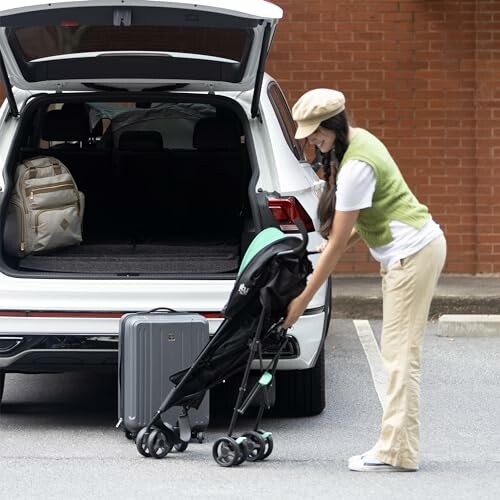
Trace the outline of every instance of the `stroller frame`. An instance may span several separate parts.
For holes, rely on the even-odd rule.
[[[265,368],[260,340],[266,311],[263,309],[258,326],[250,347],[250,352],[238,392],[227,435],[216,440],[213,446],[212,453],[214,460],[221,466],[228,467],[241,464],[246,460],[251,462],[263,460],[269,456],[273,449],[273,443],[272,434],[260,428],[264,411],[270,409],[269,390],[274,379],[278,361],[282,352],[288,343],[290,336],[276,323],[269,328],[268,333],[273,329],[277,330],[279,348]],[[263,392],[253,430],[245,432],[238,438],[233,437],[234,430],[239,416],[244,414],[261,390]],[[258,380],[248,392],[247,389],[252,363],[256,357],[258,353],[259,366],[261,375]]]
[[[272,324],[265,333],[269,336],[273,334],[278,342],[278,349],[265,367],[261,341],[265,320],[272,317],[268,308],[262,303],[262,309],[250,344],[247,359],[228,430],[227,435],[216,440],[212,448],[212,455],[217,464],[224,467],[238,466],[245,461],[254,462],[267,458],[273,450],[273,442],[272,433],[259,429],[265,409],[270,409],[269,389],[274,379],[279,359],[291,337],[281,326],[282,318]],[[211,348],[212,342],[218,337],[216,333],[163,401],[148,425],[140,430],[136,437],[136,446],[139,453],[145,457],[164,458],[173,448],[181,453],[186,450],[192,436],[188,410],[194,404],[172,404],[177,394],[187,383],[200,362]],[[263,392],[253,429],[245,432],[237,437],[233,435],[239,416],[244,414],[260,392]],[[275,256],[297,255],[315,253],[306,251],[307,241],[307,232],[301,223],[296,221],[304,238],[296,248],[280,250]],[[162,422],[161,414],[173,406],[181,406],[182,410],[175,426]],[[259,362],[260,377],[250,390],[247,389],[252,363],[258,358]]]

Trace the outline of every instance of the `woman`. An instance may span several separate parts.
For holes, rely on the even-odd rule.
[[[383,327],[381,341],[381,351],[388,378],[386,401],[379,438],[373,448],[364,454],[350,457],[348,467],[356,471],[414,471],[418,469],[419,457],[419,409],[421,348],[432,297],[446,258],[446,241],[440,228],[432,219],[426,206],[419,203],[406,184],[395,162],[381,141],[367,131],[350,125],[345,110],[345,98],[341,92],[329,89],[315,89],[304,94],[293,107],[293,116],[298,125],[296,139],[306,139],[324,154],[325,179],[329,179],[319,203],[320,232],[327,240],[321,249],[322,253],[304,291],[290,303],[283,326],[287,328],[293,325],[304,311],[309,301],[334,270],[342,254],[357,234],[366,242],[372,255],[381,265],[383,301]],[[330,153],[334,155],[338,163],[338,173],[331,173]]]

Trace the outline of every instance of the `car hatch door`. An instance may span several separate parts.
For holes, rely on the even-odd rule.
[[[262,0],[249,1],[245,0],[204,0],[194,3],[184,0],[53,0],[49,2],[37,0],[11,0],[0,7],[0,71],[9,95],[11,87],[34,91],[86,91],[97,88],[140,90],[155,89],[193,91],[245,91],[254,89],[257,99],[260,93],[263,70],[275,28],[283,12],[278,6]]]

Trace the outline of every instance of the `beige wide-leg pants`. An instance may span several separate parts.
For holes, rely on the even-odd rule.
[[[446,239],[442,236],[435,239],[417,253],[402,260],[388,270],[382,269],[383,325],[381,340],[381,352],[388,381],[385,409],[383,415],[380,437],[372,452],[381,462],[410,469],[417,469],[419,464],[420,410],[420,363],[423,339],[426,327],[431,301],[446,258]]]

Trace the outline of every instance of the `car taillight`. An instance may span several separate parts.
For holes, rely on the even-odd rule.
[[[282,231],[286,233],[299,232],[299,230],[294,222],[295,219],[300,219],[309,233],[315,230],[314,225],[310,217],[303,207],[295,197],[285,197],[283,198],[268,198],[268,206]]]

